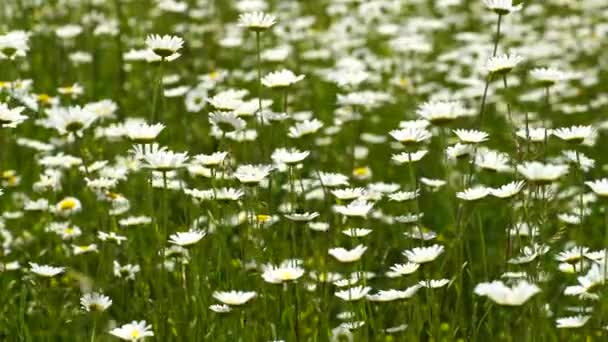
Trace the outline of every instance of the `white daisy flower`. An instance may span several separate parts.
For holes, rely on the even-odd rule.
[[[345,263],[349,263],[357,261],[361,258],[363,254],[367,249],[367,247],[363,245],[359,245],[354,248],[350,250],[347,250],[343,248],[335,248],[329,249],[328,253],[341,262]]]
[[[142,340],[148,337],[154,336],[151,325],[149,325],[144,321],[131,321],[133,322],[124,325],[118,328],[113,328],[109,333],[114,336],[127,341],[137,341]]]
[[[146,47],[152,51],[157,55],[164,59],[169,57],[177,53],[182,47],[184,43],[183,39],[179,37],[175,36],[167,35],[161,36],[156,34],[148,35],[145,41]]]
[[[430,262],[436,259],[440,255],[444,252],[444,247],[436,244],[429,247],[416,247],[410,250],[404,250],[403,255],[407,257],[409,261],[417,264],[421,264]]]
[[[256,297],[256,292],[252,291],[236,291],[215,291],[212,296],[219,301],[225,304],[232,306],[238,306],[242,305],[246,303],[255,297]]]
[[[266,13],[260,12],[251,12],[247,13],[239,14],[239,21],[238,25],[249,29],[258,32],[266,30],[273,26],[276,22],[276,17],[272,15]]]
[[[515,306],[519,306],[525,303],[530,298],[540,292],[540,288],[539,287],[524,280],[522,280],[513,287],[508,287],[501,281],[495,281],[488,283],[481,283],[476,286],[474,292],[478,295],[487,297],[496,303],[500,305]]]

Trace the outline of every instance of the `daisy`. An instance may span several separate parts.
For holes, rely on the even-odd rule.
[[[165,173],[179,168],[185,167],[187,161],[189,157],[187,152],[183,153],[178,153],[162,149],[149,153],[143,154],[142,159],[144,163],[143,167],[146,168]]]
[[[236,201],[240,199],[241,197],[245,195],[243,191],[239,189],[231,188],[220,188],[215,191],[215,199],[221,201]]]
[[[418,282],[418,286],[419,285],[426,288],[438,288],[442,287],[446,285],[450,282],[448,279],[432,279],[430,280],[422,280]]]
[[[175,36],[166,35],[162,36],[156,34],[148,35],[145,41],[146,47],[152,51],[157,55],[164,59],[177,53],[182,47],[184,43],[183,39],[179,37]]]
[[[276,284],[282,283],[299,279],[305,273],[304,269],[299,266],[297,261],[292,260],[288,260],[279,265],[280,266],[269,265],[265,267],[262,276],[265,281],[269,283]]]
[[[450,123],[456,119],[460,118],[467,115],[467,112],[460,102],[456,101],[429,101],[424,103],[417,109],[416,114],[420,117],[430,122],[435,125],[444,125]]]
[[[231,112],[214,112],[209,114],[209,121],[213,126],[218,128],[222,133],[226,133],[238,131],[245,129],[246,123],[243,119],[239,118],[235,113]]]
[[[61,134],[75,133],[78,136],[82,136],[82,132],[90,126],[98,118],[96,114],[79,106],[65,108],[61,107],[53,108],[47,110],[47,123],[49,127],[54,128]]]
[[[248,92],[244,90],[239,90],[229,89],[218,93],[212,97],[205,100],[211,105],[211,106],[220,111],[234,111],[243,105],[243,99]]]
[[[557,328],[579,328],[585,325],[587,322],[591,317],[592,316],[587,316],[577,315],[579,316],[564,317],[556,319],[556,324]]]
[[[552,134],[560,139],[570,143],[577,144],[581,143],[595,132],[592,126],[571,126],[573,127],[560,128],[553,130]]]
[[[567,250],[561,252],[557,255],[555,257],[556,260],[561,262],[574,263],[578,262],[583,256],[589,252],[589,248],[587,247],[583,247],[575,246]]]
[[[503,198],[509,198],[517,195],[523,188],[526,182],[522,181],[515,181],[504,185],[498,188],[494,188],[490,189],[490,194],[496,197]]]
[[[152,218],[145,216],[129,216],[131,217],[124,218],[119,220],[118,222],[120,226],[126,226],[124,227],[131,226],[144,225],[149,224],[152,222]]]
[[[44,277],[52,277],[62,273],[65,272],[65,267],[57,267],[46,265],[40,265],[36,263],[30,262],[29,264],[31,268],[31,272]]]
[[[373,203],[368,202],[365,200],[359,199],[352,202],[345,206],[341,205],[336,205],[333,207],[334,211],[342,215],[352,217],[366,217],[369,212],[373,207]]]
[[[515,306],[519,306],[525,303],[530,298],[540,292],[540,288],[539,287],[524,280],[518,283],[512,288],[508,287],[501,281],[494,281],[490,283],[481,283],[476,286],[474,292],[478,295],[487,297],[496,303],[500,305]]]
[[[475,165],[485,170],[495,172],[510,172],[512,169],[510,165],[510,158],[508,154],[502,152],[486,149],[479,149],[475,157]]]
[[[20,114],[26,107],[17,107],[10,109],[6,103],[0,103],[0,128],[7,127],[14,128],[24,121],[29,117]]]
[[[87,253],[96,252],[98,252],[98,248],[97,244],[90,244],[88,245],[72,245],[74,255],[79,255]]]
[[[457,144],[450,146],[447,147],[446,152],[448,159],[453,160],[457,160],[473,155],[475,151],[475,149],[473,145],[457,143]]]
[[[459,138],[462,143],[474,144],[483,142],[488,139],[488,134],[485,132],[474,130],[457,129],[453,131],[455,135]]]
[[[533,142],[544,142],[546,137],[552,135],[553,130],[544,128],[531,128],[527,129],[520,129],[515,133],[519,138]]]
[[[245,304],[256,296],[256,292],[252,291],[251,292],[237,291],[216,291],[212,294],[214,298],[227,305],[233,306],[237,306]]]
[[[328,253],[341,262],[345,263],[349,263],[357,261],[361,258],[363,254],[367,249],[367,246],[359,245],[354,248],[350,250],[347,250],[343,248],[335,248],[329,249]]]
[[[165,127],[165,125],[160,123],[151,125],[144,122],[127,122],[124,127],[126,132],[126,136],[131,140],[136,143],[144,144],[153,142],[157,138],[160,133]]]
[[[411,239],[415,239],[425,241],[429,241],[435,239],[437,236],[436,232],[430,231],[426,228],[422,228],[418,226],[415,226],[404,232],[403,231],[403,235]]]
[[[563,80],[567,79],[567,74],[560,70],[552,68],[535,68],[530,71],[531,77],[539,82],[542,86],[547,87],[551,86]]]
[[[438,189],[442,187],[448,183],[444,180],[436,179],[430,179],[425,177],[421,177],[420,180],[421,183],[425,185],[434,189]]]
[[[141,269],[139,265],[135,265],[131,264],[121,265],[115,260],[113,262],[113,273],[116,277],[121,278],[125,277],[124,278],[128,280],[135,280],[135,275],[140,272]]]
[[[414,223],[420,220],[424,215],[424,213],[415,214],[409,213],[408,214],[399,216],[393,217],[394,220],[400,223]]]
[[[335,292],[334,295],[340,298],[345,301],[355,301],[359,300],[363,298],[371,291],[371,287],[357,286],[355,287],[354,287],[339,291]]]
[[[345,200],[348,201],[356,199],[364,196],[366,192],[364,188],[348,188],[344,189],[336,189],[331,191],[332,194],[337,198],[341,200]]]
[[[499,75],[504,75],[508,73],[523,61],[524,59],[523,57],[515,54],[503,54],[505,55],[494,56],[489,58],[485,65],[485,69],[492,75],[494,74]]]
[[[24,31],[11,31],[3,35],[0,35],[0,59],[4,58],[13,59],[16,57],[24,57],[29,49],[29,34]]]
[[[210,167],[214,167],[219,165],[223,163],[226,158],[228,154],[227,152],[215,152],[213,153],[208,155],[204,154],[200,154],[193,157],[194,162],[195,162],[204,166]]]
[[[568,171],[568,166],[564,165],[544,164],[540,162],[535,161],[531,162],[526,162],[521,165],[517,165],[517,171],[527,179],[528,181],[541,184],[548,183],[552,182],[565,175]]]
[[[456,193],[456,197],[463,200],[468,201],[475,201],[485,197],[489,195],[490,194],[492,189],[484,186],[476,186],[476,187],[465,189],[464,191]]]
[[[101,241],[105,241],[109,240],[114,241],[119,245],[124,241],[128,239],[124,236],[118,235],[114,232],[106,233],[108,232],[99,231],[97,235],[97,236]]]
[[[290,220],[295,221],[303,222],[306,221],[310,221],[316,218],[320,215],[318,212],[307,212],[303,213],[295,213],[285,214],[284,216]]]
[[[58,93],[63,95],[68,96],[74,99],[83,94],[84,93],[84,89],[81,84],[75,83],[73,85],[62,87],[57,88]],[[88,111],[90,111],[94,113],[94,112],[90,110],[92,109],[85,106],[84,109]]]
[[[421,160],[428,152],[427,150],[421,150],[412,153],[408,152],[404,152],[397,154],[393,154],[391,157],[392,160],[398,164],[403,164],[417,162]]]
[[[280,164],[284,164],[291,165],[296,164],[307,158],[310,153],[309,151],[300,151],[294,148],[286,149],[288,148],[278,148],[272,153],[271,157],[275,163]]]
[[[88,312],[92,312],[96,311],[100,312],[104,311],[112,305],[112,301],[109,297],[99,293],[94,292],[90,293],[86,293],[81,297],[80,302],[82,309]]]
[[[256,32],[264,31],[268,29],[273,26],[276,22],[276,17],[272,15],[261,12],[252,12],[248,13],[244,13],[239,15],[239,21],[238,25],[240,26]]]
[[[196,230],[184,232],[178,232],[170,236],[169,243],[180,246],[189,246],[194,244],[201,240],[206,234],[205,232]]]
[[[591,294],[591,292],[599,286],[605,284],[607,277],[603,267],[597,264],[594,264],[585,275],[577,277],[578,285],[567,286],[564,290],[564,294],[568,296],[580,296],[586,294]],[[562,255],[562,258],[567,260],[568,263],[573,264],[578,262],[583,251],[579,250],[578,257],[579,259],[577,260],[574,255]]]
[[[61,38],[66,39],[71,39],[81,34],[83,30],[82,26],[73,24],[69,24],[57,28],[55,31],[56,35]]]
[[[514,6],[512,0],[484,0],[484,4],[485,4],[487,8],[493,11],[499,15],[505,15],[522,10],[523,4],[519,4]]]
[[[420,189],[415,190],[417,191],[410,191],[412,192],[404,191],[395,192],[393,193],[388,195],[389,199],[392,201],[400,202],[413,200],[420,196]]]
[[[361,228],[350,228],[348,229],[342,230],[342,234],[352,237],[363,237],[369,235],[372,231],[371,229]]]
[[[415,144],[421,142],[425,141],[431,138],[432,136],[431,132],[423,128],[411,127],[404,128],[397,130],[393,130],[388,133],[396,140],[405,145]]]
[[[209,309],[217,313],[227,313],[233,310],[232,309],[230,306],[224,304],[218,305],[220,304],[214,304],[209,306]]]
[[[388,273],[387,271],[387,276],[392,278],[392,277],[408,275],[413,273],[420,268],[420,264],[416,263],[409,262],[405,264],[396,264],[390,267],[390,271]]]
[[[597,195],[601,197],[608,197],[608,178],[598,179],[600,180],[590,181],[586,181],[585,184]]]
[[[82,208],[81,202],[77,198],[73,197],[67,197],[59,201],[55,206],[55,213],[56,213],[62,216],[68,216],[80,212]]]
[[[393,289],[389,289],[391,290],[381,290],[377,292],[379,293],[374,294],[370,294],[366,295],[366,299],[370,301],[379,302],[388,302],[397,300],[402,299],[404,298],[403,291],[395,290]]]
[[[286,88],[300,81],[305,78],[305,75],[295,75],[292,71],[285,69],[279,71],[273,72],[263,77],[261,81],[263,85],[269,88]]]
[[[47,199],[42,198],[34,201],[30,200],[25,201],[23,209],[26,211],[45,211],[49,209],[49,203]],[[1,193],[1,188],[0,191]]]
[[[303,137],[307,135],[313,134],[323,127],[323,123],[320,120],[314,119],[310,120],[306,120],[302,122],[298,122],[293,126],[289,128],[288,136],[291,138],[299,138]]]
[[[257,184],[267,178],[273,168],[269,165],[252,165],[248,164],[246,165],[240,165],[234,173],[234,176],[243,184]]]
[[[329,230],[330,226],[328,223],[324,222],[309,222],[307,225],[310,229],[316,231],[321,232],[325,232]]]
[[[109,333],[123,340],[130,341],[137,341],[142,340],[148,337],[154,336],[151,326],[146,323],[146,321],[131,321],[133,322],[124,325],[118,328],[112,329]]]
[[[407,257],[409,261],[417,264],[421,264],[430,262],[436,259],[440,255],[444,252],[444,247],[436,244],[429,247],[416,247],[410,250],[404,250],[403,255]]]
[[[320,172],[318,173],[322,186],[325,187],[329,187],[348,186],[348,177],[342,174],[336,173]]]

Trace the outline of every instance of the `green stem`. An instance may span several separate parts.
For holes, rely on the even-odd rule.
[[[95,341],[96,333],[97,319],[97,315],[94,313],[92,330],[91,335],[90,342],[94,342]]]

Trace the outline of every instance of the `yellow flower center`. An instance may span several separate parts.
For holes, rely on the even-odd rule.
[[[131,333],[131,337],[132,339],[136,339],[140,337],[140,334],[138,330],[133,330]]]
[[[270,221],[271,217],[270,215],[260,214],[258,215],[257,216],[257,220],[260,222],[264,223]]]
[[[295,276],[292,271],[288,269],[283,269],[285,270],[280,270],[278,273],[279,278],[282,280],[292,280],[296,277]]]
[[[70,210],[75,208],[76,206],[76,201],[72,199],[68,199],[64,200],[60,203],[59,208],[62,210]]]
[[[368,174],[369,173],[367,168],[365,167],[354,168],[354,174],[358,176],[364,176]]]
[[[212,80],[214,80],[218,78],[219,77],[219,73],[216,71],[214,71],[210,73],[209,76]]]
[[[9,186],[13,186],[17,184],[18,178],[15,176],[11,176],[7,178],[7,182]]]
[[[66,230],[66,232],[69,236],[70,235],[74,233],[74,229],[72,227],[68,227]]]
[[[405,87],[409,84],[409,80],[406,78],[400,78],[399,81],[400,86]]]
[[[46,104],[50,103],[51,97],[47,94],[39,94],[37,97],[38,101],[44,104]]]
[[[107,192],[106,193],[107,197],[112,200],[115,200],[121,197],[122,196],[118,193],[116,193],[109,191]]]

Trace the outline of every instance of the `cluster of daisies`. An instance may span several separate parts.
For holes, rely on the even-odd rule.
[[[5,277],[2,316],[20,315],[16,322],[0,321],[0,333],[61,339],[66,331],[48,331],[53,313],[62,323],[83,322],[76,338],[93,340],[103,334],[124,340],[294,340],[389,340],[459,338],[463,340],[494,339],[518,330],[534,336],[533,325],[549,337],[564,338],[559,331],[608,330],[604,283],[608,277],[608,179],[602,150],[608,95],[603,88],[607,77],[602,37],[608,34],[608,2],[595,0],[571,2],[556,0],[528,4],[510,0],[465,0],[415,1],[385,0],[310,2],[253,0],[209,1],[150,0],[114,3],[94,1],[66,1],[64,10],[51,3],[28,2],[25,6],[34,13],[27,31],[13,5],[14,30],[0,30],[0,65],[6,70],[0,84],[0,276]],[[63,293],[60,308],[45,309],[59,291]]]

